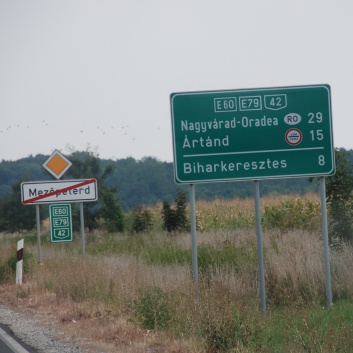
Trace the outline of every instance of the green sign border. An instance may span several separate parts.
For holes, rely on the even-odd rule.
[[[186,92],[174,93],[170,94],[174,164],[175,183],[191,183],[271,179],[333,175],[335,172],[330,85],[315,85],[212,91]],[[284,116],[298,112],[300,119],[299,123],[289,124]],[[205,147],[207,137],[210,141],[217,140],[225,145],[209,148]],[[188,156],[185,152],[185,146],[191,143],[195,137],[196,144]],[[268,162],[267,171],[260,171],[260,159]],[[233,162],[225,163],[227,173],[220,173],[222,167],[220,159]],[[240,120],[244,118],[248,125],[252,119],[253,127],[244,128]],[[243,166],[242,174],[234,172],[234,164]],[[203,171],[208,165],[211,170],[210,174]],[[228,122],[228,130],[225,136],[225,122]],[[213,172],[212,166],[217,166],[219,172]],[[210,126],[214,121],[218,129],[214,129]],[[201,121],[206,129],[201,131]],[[324,159],[324,164],[320,163],[319,157]],[[279,104],[271,107],[272,102]],[[221,120],[223,129],[219,128]],[[252,166],[258,170],[251,171]],[[288,167],[287,159],[291,162]],[[198,131],[195,130],[198,122]],[[202,136],[202,149],[200,141]],[[309,116],[309,112],[315,116]]]
[[[51,232],[51,242],[68,242],[73,241],[72,222],[71,204],[52,204],[50,205],[49,206],[50,226]],[[68,214],[66,218],[68,218],[68,222],[69,222],[68,226],[62,227],[58,227],[54,226],[54,219],[60,218],[64,218],[62,216],[55,216],[53,213],[53,209],[56,208],[61,208],[59,207],[63,208],[64,207],[68,209]],[[55,236],[55,230],[56,230],[60,229],[68,229],[69,235],[63,239],[59,237]]]

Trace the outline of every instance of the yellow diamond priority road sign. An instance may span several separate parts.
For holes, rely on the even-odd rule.
[[[58,179],[71,167],[72,163],[64,156],[57,150],[55,150],[52,154],[46,161],[43,165],[44,168],[56,178]]]

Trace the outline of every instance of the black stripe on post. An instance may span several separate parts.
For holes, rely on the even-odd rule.
[[[22,260],[23,258],[23,248],[18,250],[17,251],[17,262]]]

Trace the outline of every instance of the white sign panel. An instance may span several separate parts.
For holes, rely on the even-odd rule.
[[[24,182],[21,185],[21,201],[23,205],[55,203],[68,202],[83,202],[96,201],[98,197],[97,186],[97,179],[84,179],[82,180],[72,180],[50,181]]]

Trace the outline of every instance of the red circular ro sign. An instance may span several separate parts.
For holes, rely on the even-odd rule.
[[[286,142],[291,145],[299,145],[302,140],[303,136],[301,131],[297,129],[293,128],[287,131],[285,135]]]

